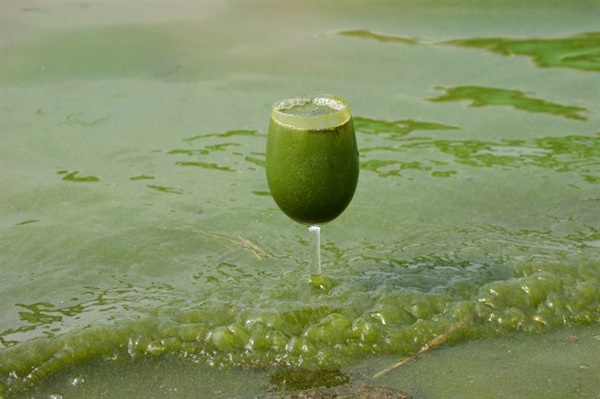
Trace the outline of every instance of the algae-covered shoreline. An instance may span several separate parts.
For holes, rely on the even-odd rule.
[[[545,270],[541,265],[522,267],[514,277],[484,284],[471,299],[454,298],[451,302],[442,293],[388,292],[365,308],[355,299],[349,298],[312,298],[322,306],[299,307],[292,311],[263,311],[238,305],[239,310],[231,309],[228,316],[218,315],[218,306],[211,312],[206,307],[186,310],[160,306],[136,322],[123,320],[112,326],[101,327],[92,324],[80,331],[56,336],[50,339],[40,338],[4,349],[2,355],[3,370],[10,370],[2,378],[4,392],[18,391],[36,384],[65,368],[99,358],[150,358],[163,355],[173,355],[193,358],[197,363],[219,367],[268,367],[272,365],[304,366],[310,369],[342,367],[363,356],[384,355],[409,356],[423,347],[462,343],[467,339],[503,336],[515,332],[543,333],[564,325],[595,323],[598,317],[597,267],[592,265],[578,268],[550,267]],[[366,299],[370,294],[357,292],[355,286],[352,297]],[[340,293],[327,294],[336,297]]]
[[[120,357],[100,358],[71,367],[63,368],[27,392],[10,396],[16,398],[43,397],[60,394],[64,397],[108,398],[169,397],[193,395],[202,390],[206,397],[253,398],[289,398],[304,394],[355,394],[363,387],[383,387],[406,393],[413,399],[442,399],[454,394],[466,399],[503,396],[514,397],[540,397],[559,398],[563,397],[596,398],[600,369],[597,358],[600,341],[600,331],[597,324],[559,327],[546,334],[515,333],[494,339],[477,339],[431,351],[376,379],[372,376],[395,362],[398,357],[390,356],[368,357],[356,360],[344,368],[336,370],[300,369],[273,366],[264,368],[216,368],[195,362],[193,358],[167,355],[134,360]],[[287,384],[289,378],[295,379]]]
[[[426,348],[423,354],[376,380],[422,398],[439,397],[447,380],[426,391],[427,373],[461,369],[490,382],[510,364],[515,373],[499,377],[498,387],[520,374],[524,379],[514,388],[546,389],[533,367],[499,356],[496,344],[533,359],[535,342],[555,376],[552,345],[594,353],[600,318],[600,191],[600,147],[597,81],[597,4],[585,1],[553,2],[542,8],[494,3],[493,10],[478,2],[440,2],[427,6],[409,2],[346,6],[282,3],[266,6],[232,3],[190,3],[177,9],[151,2],[139,9],[129,4],[3,2],[0,140],[0,395],[21,397],[64,391],[65,397],[142,391],[175,396],[174,380],[180,393],[199,389],[195,372],[211,381],[214,396],[257,395],[268,393],[250,382],[258,373],[264,381],[275,367],[339,370],[364,387],[373,375]],[[305,229],[289,221],[272,202],[265,176],[266,133],[272,102],[299,93],[332,93],[347,100],[354,116],[361,174],[352,204],[328,229],[322,246],[324,269],[332,284],[330,292],[313,292],[308,285],[308,242]],[[568,368],[585,396],[596,379],[598,363],[582,359],[583,369]],[[473,359],[473,370],[467,359],[479,350],[498,360]],[[555,356],[559,363],[569,356],[563,351]]]

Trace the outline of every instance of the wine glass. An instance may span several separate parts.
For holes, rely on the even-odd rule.
[[[333,220],[343,212],[352,200],[357,184],[359,172],[358,152],[352,117],[347,103],[340,98],[328,95],[305,95],[288,98],[273,105],[268,132],[266,156],[266,172],[269,189],[277,205],[288,217],[297,222],[308,226],[311,248],[311,283],[318,285],[322,285],[320,250],[320,229],[322,225]]]

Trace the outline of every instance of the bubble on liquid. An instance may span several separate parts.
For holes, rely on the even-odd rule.
[[[151,342],[146,346],[145,351],[146,354],[154,355],[158,355],[162,354],[165,350],[166,349],[163,341],[161,340],[157,340]]]
[[[70,379],[70,384],[73,386],[78,386],[82,385],[85,381],[85,379],[81,376],[76,376]]]
[[[303,116],[317,116],[331,114],[339,111],[345,109],[345,104],[342,102],[333,98],[323,97],[295,97],[282,101],[276,108],[277,111],[287,114]]]
[[[339,111],[345,108],[345,107],[344,103],[340,101],[333,98],[322,97],[318,97],[314,99],[313,98],[313,103],[317,105],[322,107],[326,107],[334,111]]]
[[[63,399],[64,395],[60,393],[52,393],[49,395],[49,399]]]

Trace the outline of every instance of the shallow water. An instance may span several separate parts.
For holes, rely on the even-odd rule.
[[[506,334],[521,333],[524,340],[565,327],[596,326],[599,320],[600,160],[598,79],[600,42],[596,2],[573,1],[530,5],[469,3],[293,4],[186,3],[176,8],[154,3],[139,5],[6,2],[2,3],[1,210],[0,394],[9,394],[56,379],[64,382],[64,372],[82,364],[116,358],[149,379],[169,381],[170,361],[193,362],[203,374],[234,390],[247,385],[240,370],[286,365],[320,368],[350,367],[366,357],[385,360],[413,353],[436,337],[452,332],[443,343],[461,346],[480,338],[484,348]],[[302,92],[334,93],[348,101],[354,116],[362,170],[355,198],[344,214],[322,230],[324,272],[334,283],[327,293],[308,287],[308,239],[305,228],[285,218],[270,198],[264,174],[265,134],[272,102]],[[92,378],[97,387],[115,378],[108,369]],[[436,398],[438,394],[412,385],[413,392]],[[589,375],[582,376],[584,387],[598,382]]]
[[[493,398],[598,398],[598,386],[600,371],[597,354],[600,349],[600,328],[595,325],[561,327],[541,336],[518,333],[495,339],[481,339],[462,343],[456,346],[434,349],[377,378],[372,376],[397,364],[398,356],[363,357],[333,375],[348,382],[332,389],[342,390],[349,385],[357,390],[364,386],[378,387],[382,386],[407,392],[414,398],[457,398],[470,399]],[[263,398],[291,391],[281,388],[292,384],[273,381],[278,369],[274,367],[254,368],[217,368],[205,365],[193,358],[166,355],[158,357],[148,356],[133,361],[127,357],[110,356],[63,368],[49,379],[42,381],[26,393],[15,395],[16,398],[153,398],[176,397],[238,398]]]

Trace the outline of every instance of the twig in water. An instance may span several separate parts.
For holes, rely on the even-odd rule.
[[[199,233],[208,237],[227,242],[235,244],[243,247],[247,249],[259,260],[261,260],[261,255],[265,257],[270,256],[264,250],[257,245],[252,242],[248,239],[244,237],[239,234],[236,235],[237,241],[231,238],[210,233],[199,229],[191,228],[174,228],[180,230],[185,230],[190,231],[195,233]]]
[[[452,334],[461,329],[467,324],[471,322],[477,314],[479,314],[482,308],[482,304],[479,304],[475,309],[475,310],[453,325],[446,331],[438,335],[421,348],[418,352],[402,357],[398,362],[387,368],[378,372],[371,377],[375,380],[391,371],[415,358],[431,349],[439,346],[445,343]]]

